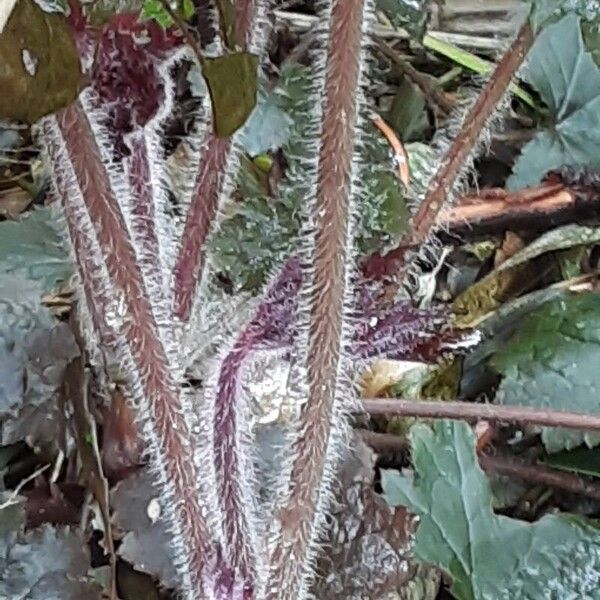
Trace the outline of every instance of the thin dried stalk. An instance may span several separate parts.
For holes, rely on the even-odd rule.
[[[526,425],[561,427],[592,431],[600,431],[600,416],[569,412],[546,410],[528,407],[516,407],[499,405],[452,401],[429,401],[394,399],[368,399],[363,402],[364,410],[371,415],[386,415],[406,416],[437,419],[441,418],[458,419],[470,421],[481,420],[496,422],[516,423]]]

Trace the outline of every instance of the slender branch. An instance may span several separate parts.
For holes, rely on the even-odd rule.
[[[398,453],[405,452],[410,449],[410,444],[408,439],[404,436],[386,433],[375,432],[361,429],[357,431],[365,443],[378,453]]]
[[[589,218],[596,216],[600,203],[600,193],[592,186],[569,186],[559,183],[548,182],[535,187],[508,193],[504,190],[483,190],[479,195],[462,197],[456,206],[440,212],[438,223],[442,230],[441,235],[450,240],[461,240],[463,236],[474,237],[507,230],[538,228],[546,229],[571,222],[575,219]],[[443,230],[449,231],[447,236]]]
[[[574,474],[551,468],[540,464],[513,457],[479,454],[479,464],[486,471],[492,471],[506,476],[513,477],[532,483],[560,489],[570,493],[584,496],[600,501],[600,484],[586,480]]]
[[[521,64],[534,39],[534,35],[528,20],[520,29],[516,38],[497,66],[493,74],[469,113],[459,133],[451,145],[441,166],[433,178],[425,197],[413,219],[407,245],[419,244],[426,240],[444,204],[456,181],[465,162],[476,146],[480,133],[501,99],[517,69]]]
[[[455,419],[471,421],[484,420],[495,422],[517,423],[523,425],[529,425],[559,427],[595,431],[600,431],[600,415],[595,415],[538,409],[529,407],[518,407],[455,401],[430,401],[395,399],[368,399],[363,401],[364,410],[371,415],[379,415],[383,414],[399,416],[406,416],[437,419]]]
[[[551,468],[541,464],[524,460],[513,456],[496,456],[488,454],[479,454],[478,458],[481,469],[520,479],[527,482],[563,490],[569,493],[585,496],[600,501],[600,485],[573,474]],[[404,436],[363,430],[359,430],[362,440],[374,450],[379,453],[391,453],[406,452],[410,446],[408,439]]]

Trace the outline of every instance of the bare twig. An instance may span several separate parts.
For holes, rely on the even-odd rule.
[[[391,453],[404,452],[410,448],[409,440],[404,436],[387,433],[382,433],[365,430],[358,430],[363,442],[377,452],[384,453],[388,452]]]
[[[578,413],[537,409],[529,407],[518,407],[455,401],[432,401],[408,400],[388,398],[363,400],[363,405],[366,412],[372,415],[383,414],[437,419],[444,418],[472,421],[483,420],[494,422],[518,423],[524,425],[551,426],[593,431],[600,431],[600,415],[589,415]]]
[[[449,230],[450,238],[460,235],[476,236],[511,229],[523,229],[540,226],[545,229],[570,222],[575,218],[591,217],[596,214],[600,203],[600,193],[591,186],[580,186],[572,187],[559,183],[547,182],[538,186],[514,192],[508,192],[504,190],[483,190],[480,194],[461,198],[455,207],[445,209],[438,215],[438,223],[442,230]]]
[[[14,504],[18,503],[18,498],[19,494],[24,487],[28,483],[33,480],[39,475],[48,469],[52,465],[49,463],[37,469],[27,477],[20,481],[18,485],[12,491],[9,496],[5,501],[0,504],[0,511]]]
[[[569,493],[585,496],[600,501],[600,485],[573,474],[554,469],[541,464],[510,456],[495,456],[487,454],[478,454],[479,463],[482,469],[487,472],[493,472],[510,477],[517,478],[530,483],[563,490]],[[390,453],[405,452],[409,447],[409,443],[406,437],[385,433],[380,433],[361,430],[360,434],[364,442],[377,452],[382,453]]]
[[[515,457],[503,456],[496,456],[481,454],[478,459],[481,466],[485,471],[492,471],[506,476],[513,477],[532,483],[560,489],[570,493],[585,496],[600,501],[600,484],[586,480],[574,474],[557,470],[540,464],[527,461]]]
[[[402,59],[390,46],[380,39],[376,38],[375,43],[378,50],[391,61],[394,67],[411,81],[421,90],[427,102],[434,109],[439,108],[446,114],[450,113],[453,108],[453,103],[445,96],[444,92],[440,89],[425,75],[416,70],[409,62]]]
[[[435,223],[449,192],[453,187],[465,162],[473,150],[484,126],[500,101],[516,71],[521,64],[534,39],[534,35],[528,20],[520,29],[514,41],[499,63],[487,84],[478,98],[447,153],[445,158],[430,185],[425,197],[413,219],[408,245],[419,244],[425,241]]]

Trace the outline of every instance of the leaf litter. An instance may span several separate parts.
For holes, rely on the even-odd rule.
[[[491,133],[491,153],[476,158],[470,189],[534,187],[553,178],[587,192],[570,208],[568,224],[560,220],[564,206],[543,214],[493,215],[487,229],[474,222],[467,235],[439,237],[449,259],[428,279],[433,310],[454,308],[456,322],[468,332],[481,331],[482,343],[473,349],[433,342],[409,371],[396,361],[356,365],[356,379],[368,383],[369,395],[435,397],[596,414],[598,301],[597,297],[599,222],[584,209],[599,193],[597,156],[599,86],[593,3],[535,1],[533,16],[539,34],[519,75],[521,86],[530,84],[536,108],[513,98],[510,116]],[[126,399],[114,381],[109,393],[92,391],[84,416],[100,437],[73,432],[77,415],[60,399],[69,365],[80,353],[66,315],[53,313],[41,299],[70,287],[75,271],[57,211],[50,204],[39,178],[30,173],[30,200],[20,218],[8,212],[0,217],[0,455],[8,457],[0,472],[0,595],[9,598],[101,598],[101,585],[92,578],[110,563],[108,535],[116,547],[116,594],[124,600],[138,600],[129,578],[141,577],[151,597],[171,598],[177,582],[161,498],[156,495]],[[316,597],[429,599],[436,597],[447,576],[454,598],[541,598],[594,597],[600,580],[599,548],[593,518],[600,516],[600,506],[592,501],[583,511],[571,495],[523,482],[497,499],[486,475],[477,464],[477,452],[497,452],[585,477],[596,475],[598,434],[516,425],[494,426],[482,451],[466,423],[451,421],[432,423],[361,415],[354,427],[387,437],[390,447],[371,450],[354,434],[339,478],[343,487],[326,527],[327,552],[317,563]],[[164,131],[169,162],[194,123],[194,112],[209,89],[219,136],[238,131],[245,157],[210,247],[211,281],[221,302],[218,319],[256,297],[277,264],[293,250],[300,232],[303,167],[312,156],[304,144],[310,72],[305,66],[309,35],[293,24],[277,31],[270,43],[272,68],[264,79],[256,78],[256,57],[234,51],[221,60],[205,61],[205,86],[190,86],[190,71],[181,65],[176,98],[182,113]],[[433,137],[447,119],[430,88],[395,70],[379,55],[382,79],[368,91],[372,111],[387,121],[410,158],[410,190],[400,178],[387,139],[373,126],[365,139],[369,156],[360,233],[360,268],[385,294],[396,267],[397,246],[409,230],[416,189],[425,188],[441,158]],[[81,71],[73,68],[74,46],[61,11],[41,14],[37,4],[21,0],[12,24],[30,34],[21,12],[26,10],[55,30],[63,56],[40,59],[32,48],[21,48],[17,66],[14,29],[0,31],[0,53],[12,57],[10,78],[27,85],[0,103],[2,116],[28,123],[69,103],[81,85]],[[420,2],[378,2],[383,34],[401,26],[412,36],[412,46],[392,35],[390,48],[457,104],[473,95],[473,82],[462,55],[439,46],[435,56],[426,52],[427,10]],[[139,49],[137,13],[119,21],[119,34],[136,38],[133,46],[104,26],[105,48],[117,49],[124,64],[133,56],[143,57],[151,71],[164,46],[181,44],[157,2],[146,1],[141,15],[149,22],[150,44]],[[277,448],[284,438],[276,436],[264,443],[266,487],[278,478]],[[102,95],[119,103],[118,66],[107,61]],[[108,477],[109,503],[102,508],[88,476]],[[253,373],[252,390],[266,389],[259,378],[284,377],[259,362]],[[139,118],[157,108],[141,93],[128,100]],[[465,289],[457,293],[450,269],[472,273]],[[475,58],[493,59],[475,34],[469,44]],[[110,115],[123,140],[131,127],[117,110]],[[268,397],[256,392],[257,414],[275,413]],[[76,10],[68,16],[81,50],[82,27]],[[523,246],[507,254],[506,237],[517,236]],[[442,28],[454,5],[447,1],[438,23]],[[179,8],[190,24],[195,17],[188,4]],[[157,31],[166,34],[153,50]],[[116,8],[105,2],[109,19]],[[412,450],[401,444],[408,433]],[[104,594],[114,593],[104,580]],[[189,385],[203,385],[192,376]],[[285,350],[276,362],[286,362]]]

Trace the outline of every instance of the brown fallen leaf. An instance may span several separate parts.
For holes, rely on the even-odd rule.
[[[46,13],[32,0],[19,0],[14,6],[0,33],[0,98],[0,118],[32,124],[43,116],[71,103],[78,94],[82,79],[79,57],[72,35],[63,16],[57,13]]]

